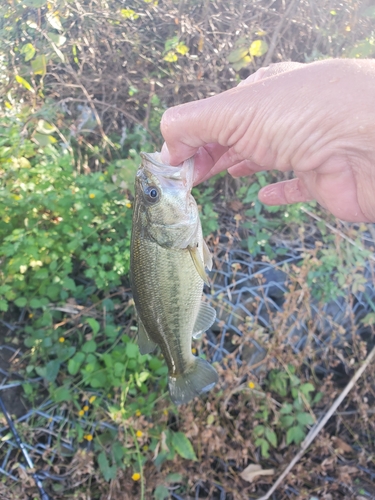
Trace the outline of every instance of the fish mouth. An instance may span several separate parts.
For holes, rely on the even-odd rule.
[[[163,177],[164,179],[177,180],[182,180],[184,185],[191,189],[193,184],[194,164],[193,158],[188,159],[178,166],[173,166],[165,164],[161,161],[161,153],[159,152],[151,153],[141,152],[140,155],[142,159],[145,163],[144,167],[157,177]]]

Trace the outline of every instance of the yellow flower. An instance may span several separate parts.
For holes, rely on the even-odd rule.
[[[142,451],[148,451],[149,450],[149,446],[148,445],[144,445],[142,449],[144,450]]]
[[[130,201],[127,201],[126,200],[125,205],[127,208],[131,208],[131,206],[132,206]]]
[[[93,436],[90,434],[86,434],[85,436],[84,434],[84,439],[85,439],[90,442],[91,440],[92,442]]]
[[[255,387],[254,381],[253,383],[251,380],[248,384],[248,386],[250,389],[254,389]]]
[[[133,473],[132,478],[133,481],[139,481],[141,477],[142,476],[138,473]]]
[[[85,405],[84,407],[83,405],[83,409],[85,412],[89,410],[89,406]]]
[[[97,396],[94,395],[89,398],[89,403],[91,404],[96,400]]]
[[[168,415],[168,410],[164,409],[163,412],[164,415]]]
[[[60,344],[61,343],[65,342],[65,338],[64,337],[60,337],[59,340]]]
[[[78,413],[79,416],[83,416],[85,412],[83,411],[85,410],[80,410]]]
[[[135,414],[137,417],[141,416],[141,412],[142,411],[138,410],[135,412]]]
[[[143,436],[143,432],[139,430],[136,432],[136,436],[139,438],[141,438]]]
[[[29,318],[31,318],[35,315],[33,313],[29,313]]]
[[[192,348],[192,353],[195,354],[196,354],[197,350],[196,348]]]
[[[95,198],[95,194],[94,193],[90,193],[89,196],[90,199],[94,199]]]

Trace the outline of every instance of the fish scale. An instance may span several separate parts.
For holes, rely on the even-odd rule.
[[[193,355],[191,349],[192,337],[199,335],[210,327],[215,319],[215,309],[202,301],[203,283],[208,280],[204,268],[212,266],[212,260],[203,238],[196,202],[191,194],[193,171],[192,161],[185,162],[180,168],[161,164],[159,153],[142,154],[142,162],[136,177],[131,247],[131,283],[138,320],[138,343],[142,354],[152,352],[156,346],[160,346],[168,367],[169,375],[169,388],[171,399],[177,404],[186,403],[195,397],[209,390],[216,384],[218,376],[215,369],[206,361]]]

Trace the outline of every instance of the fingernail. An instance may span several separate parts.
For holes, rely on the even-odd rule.
[[[170,165],[170,153],[167,146],[165,142],[164,141],[161,151],[161,159],[164,164]]]

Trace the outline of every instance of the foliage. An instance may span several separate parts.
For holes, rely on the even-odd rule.
[[[274,369],[270,371],[267,380],[267,388],[278,397],[283,399],[280,409],[271,408],[267,401],[262,401],[255,416],[259,421],[253,430],[254,444],[260,447],[261,453],[264,458],[269,458],[269,453],[270,447],[277,448],[279,442],[285,441],[287,445],[294,443],[298,445],[305,438],[308,427],[314,423],[314,419],[312,411],[312,407],[320,401],[323,395],[321,392],[316,392],[313,398],[312,393],[315,393],[315,387],[311,382],[303,383],[299,377],[295,374],[295,367],[289,364],[286,370]]]
[[[63,426],[57,439],[72,438],[85,450],[92,451],[100,474],[87,474],[102,490],[96,498],[103,497],[121,477],[129,490],[143,498],[167,499],[172,488],[187,497],[190,486],[207,481],[212,488],[213,460],[230,468],[230,474],[215,470],[219,482],[228,482],[231,491],[243,491],[234,473],[252,453],[266,460],[279,446],[300,444],[313,422],[312,410],[324,393],[329,401],[331,385],[317,393],[317,385],[296,372],[291,364],[282,369],[272,367],[263,384],[267,391],[249,408],[242,394],[238,397],[236,368],[232,363],[220,377],[224,382],[218,391],[178,412],[166,404],[166,364],[157,356],[141,356],[134,342],[133,304],[128,294],[129,242],[133,177],[139,161],[139,152],[160,149],[159,121],[166,106],[201,98],[231,87],[262,65],[282,60],[311,61],[328,57],[366,57],[374,55],[374,9],[354,2],[300,2],[286,15],[287,4],[270,9],[232,2],[133,0],[125,4],[97,0],[87,3],[59,0],[22,0],[0,4],[0,86],[0,177],[0,308],[4,322],[14,324],[17,332],[3,341],[20,347],[24,353],[19,374],[43,380],[41,386],[32,381],[23,383],[24,397],[36,406],[44,396],[65,410],[70,423]],[[316,245],[306,247],[302,264],[295,272],[306,278],[305,283],[314,298],[324,301],[364,288],[363,265],[369,253],[361,251],[360,236],[354,238],[358,246],[342,246],[322,222],[317,224]],[[263,207],[257,199],[257,190],[274,177],[260,173],[237,186],[234,198],[244,205],[235,215],[236,227],[246,232],[245,244],[252,255],[276,260],[286,247],[274,242],[281,226],[293,235],[310,223],[299,207]],[[217,188],[224,179],[219,176],[194,189],[205,235],[218,230],[220,209],[228,210]],[[373,434],[371,419],[365,418],[365,436]],[[374,312],[362,318],[365,324],[374,325]],[[118,427],[117,433],[100,425],[109,421]],[[364,402],[357,415],[368,415]],[[364,386],[361,401],[371,397]],[[280,344],[274,351],[286,353]]]
[[[211,179],[202,185],[202,184],[197,187],[193,188],[192,193],[196,200],[200,211],[200,218],[203,232],[204,236],[207,236],[218,230],[218,215],[214,207],[215,187],[216,178],[211,178]]]
[[[251,183],[244,183],[239,189],[236,195],[241,202],[245,205],[244,220],[242,227],[250,230],[247,239],[247,248],[251,254],[256,255],[263,251],[271,258],[284,253],[286,249],[277,247],[270,241],[276,229],[279,228],[281,223],[285,225],[299,224],[306,219],[300,210],[300,204],[288,206],[267,206],[262,204],[258,199],[258,193],[261,188],[270,182],[270,177],[263,173],[257,173],[252,176]]]
[[[27,139],[22,140],[18,126],[9,122],[0,129],[0,133],[4,136],[1,153],[2,187],[1,193],[0,252],[4,259],[1,272],[2,284],[2,309],[7,310],[9,301],[18,306],[33,309],[46,308],[50,300],[65,300],[69,297],[81,299],[96,288],[87,289],[74,281],[71,276],[75,267],[83,267],[83,275],[94,283],[97,288],[107,290],[119,285],[129,268],[129,239],[131,219],[130,202],[119,192],[105,173],[95,173],[77,176],[73,170],[72,159],[68,152],[62,154],[50,144],[44,148],[41,156],[34,143]]]

